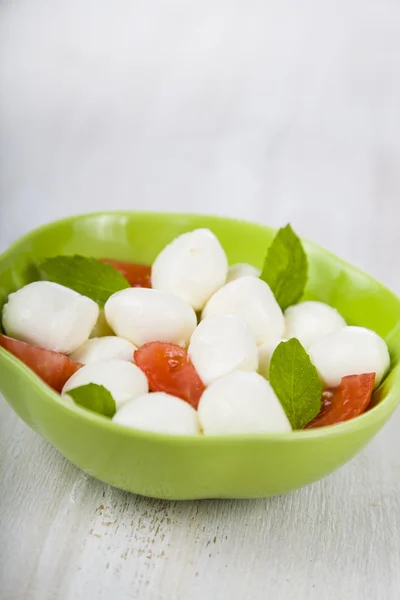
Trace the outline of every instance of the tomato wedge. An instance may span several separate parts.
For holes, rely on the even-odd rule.
[[[110,265],[121,273],[127,280],[132,287],[140,287],[151,288],[151,266],[137,263],[132,263],[110,259],[101,259],[102,262]]]
[[[165,392],[183,399],[196,408],[205,387],[195,369],[189,360],[186,350],[177,345],[171,343],[157,342],[150,342],[140,347],[134,354],[134,358],[137,365],[146,374],[149,384],[149,389],[154,392]]]
[[[66,382],[82,365],[74,361],[63,354],[31,345],[21,341],[16,340],[0,333],[0,345],[28,366],[46,383],[59,393]]]
[[[375,373],[366,373],[368,374],[354,375],[343,377],[339,386],[328,390],[323,393],[322,406],[320,413],[304,428],[313,428],[336,424],[353,418],[363,413],[370,403],[375,381]]]

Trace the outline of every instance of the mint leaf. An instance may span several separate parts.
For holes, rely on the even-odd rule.
[[[282,310],[284,310],[289,306],[298,302],[303,295],[308,277],[308,263],[307,256],[300,240],[289,224],[285,227],[280,229],[277,233],[267,253],[260,278],[268,283],[276,299]]]
[[[116,404],[111,394],[104,386],[91,383],[71,389],[67,392],[73,399],[75,403],[87,409],[98,413],[108,417],[113,417],[116,411]]]
[[[312,363],[308,354],[301,344],[295,337],[286,342],[281,342],[273,353],[270,364],[269,373],[270,383],[282,405],[291,424],[294,429],[300,429],[314,418],[321,411],[322,385],[316,369]]]
[[[95,301],[102,307],[112,294],[125,288],[130,287],[128,281],[115,268],[96,259],[77,255],[73,256],[58,256],[46,259],[38,265],[39,272],[42,278],[68,287],[83,295],[88,297]]]

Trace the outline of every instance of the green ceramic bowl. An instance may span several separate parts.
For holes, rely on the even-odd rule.
[[[344,464],[366,445],[393,413],[400,399],[400,328],[395,328],[400,319],[400,300],[383,286],[367,275],[313,244],[305,242],[310,264],[310,278],[305,297],[326,302],[337,308],[349,323],[369,327],[387,339],[392,357],[392,372],[374,395],[375,406],[359,418],[331,427],[285,434],[241,435],[221,437],[178,437],[142,432],[123,427],[81,408],[67,404],[18,360],[0,348],[0,391],[19,416],[34,430],[48,440],[69,460],[87,473],[111,485],[143,495],[168,499],[233,498],[252,498],[280,494],[316,481]],[[181,233],[199,227],[210,227],[219,238],[232,262],[248,262],[261,267],[266,250],[275,231],[263,226],[229,219],[194,215],[119,212],[79,216],[56,222],[37,229],[21,239],[0,257],[0,304],[4,303],[8,294],[35,278],[35,261],[51,255],[77,253],[90,256],[115,258],[150,263],[165,244]]]

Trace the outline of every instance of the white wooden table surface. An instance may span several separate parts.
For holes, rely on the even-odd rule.
[[[14,1],[4,0],[0,5],[0,249],[36,225],[71,213],[110,208],[202,211],[238,216],[278,225],[291,221],[297,230],[371,272],[400,293],[398,257],[400,214],[400,4],[395,0],[259,0],[204,0],[198,3],[181,0]],[[284,497],[254,501],[163,502],[134,496],[105,485],[80,472],[26,427],[0,398],[1,517],[0,538],[0,598],[5,600],[90,599],[191,600],[218,599],[394,600],[400,598],[400,410],[364,452],[337,473],[312,486]]]

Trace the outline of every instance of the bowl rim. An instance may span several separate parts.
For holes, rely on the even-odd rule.
[[[385,398],[363,414],[347,421],[333,425],[312,429],[295,430],[285,433],[272,432],[268,433],[216,435],[172,435],[131,428],[114,422],[108,418],[79,406],[63,400],[62,396],[53,390],[19,359],[0,346],[0,360],[10,365],[19,376],[35,387],[47,404],[56,402],[59,409],[84,420],[87,424],[116,434],[120,431],[125,437],[140,438],[148,442],[185,445],[189,443],[195,445],[238,443],[248,443],[257,441],[272,442],[294,442],[299,443],[318,438],[333,438],[346,434],[351,434],[369,426],[375,421],[385,420],[386,415],[390,416],[400,401],[400,395],[392,387]],[[210,219],[215,222],[235,222],[239,224],[255,226],[260,229],[273,231],[277,229],[264,224],[242,219],[197,213],[142,211],[101,211],[79,214],[52,221],[39,226],[22,235],[0,254],[0,264],[11,257],[16,250],[27,241],[56,226],[90,218],[109,216],[132,216],[173,218],[177,217]],[[347,268],[368,278],[397,299],[400,306],[400,299],[386,286],[362,270],[315,243],[301,237],[308,247],[313,247],[322,252]]]

